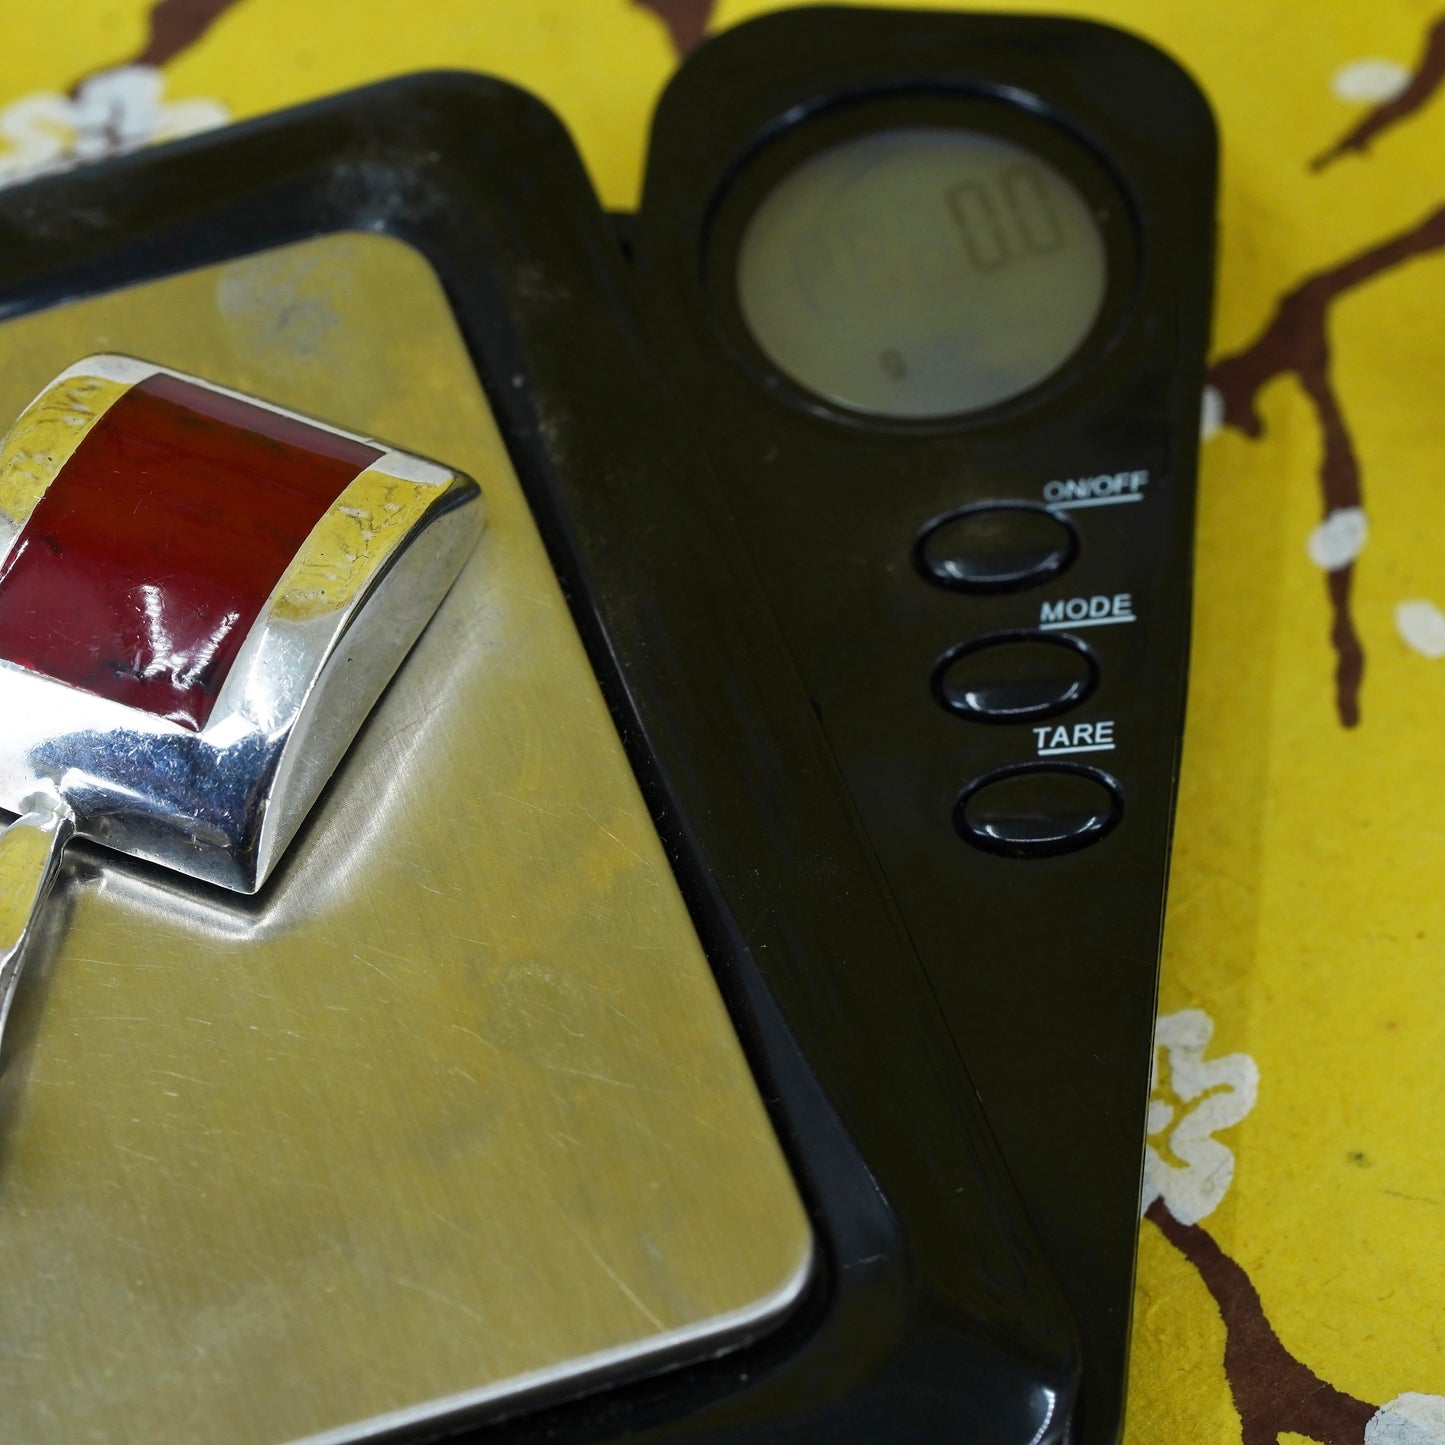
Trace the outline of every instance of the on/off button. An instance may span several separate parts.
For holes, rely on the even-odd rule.
[[[1078,537],[1072,523],[1060,513],[1029,502],[988,502],[969,506],[934,520],[920,534],[915,545],[915,564],[924,577],[937,585],[970,592],[1008,591],[1038,585],[1060,574],[1072,563],[1078,552]]]
[[[955,828],[966,841],[985,851],[1013,858],[1040,858],[1076,851],[1102,839],[1118,824],[1123,812],[1123,797],[1115,780],[1098,769],[1063,763],[1026,763],[996,770],[972,782],[959,796],[952,811]]]

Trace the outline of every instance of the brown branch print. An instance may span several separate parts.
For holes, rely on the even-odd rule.
[[[127,58],[101,68],[108,70],[124,65],[162,66],[176,58],[205,36],[214,23],[227,11],[235,7],[242,0],[156,0],[149,12],[147,38],[139,50]],[[73,96],[91,75],[100,72],[91,72],[77,80],[70,90]]]
[[[1153,1200],[1145,1215],[1196,1268],[1217,1304],[1226,1329],[1224,1369],[1241,1423],[1241,1445],[1276,1445],[1281,1434],[1289,1431],[1326,1445],[1363,1445],[1366,1427],[1378,1408],[1330,1386],[1288,1351],[1265,1315],[1260,1296],[1245,1270],[1227,1255],[1203,1226],[1181,1224],[1169,1211],[1162,1198]]]
[[[638,5],[656,15],[666,26],[676,53],[681,57],[690,53],[705,38],[716,0],[632,0]]]
[[[1410,117],[1424,106],[1445,80],[1445,15],[1441,15],[1429,30],[1423,52],[1408,84],[1397,96],[1374,107],[1340,139],[1310,162],[1311,170],[1320,171],[1349,152],[1364,153],[1379,135]]]
[[[1346,293],[1393,268],[1445,246],[1445,206],[1411,228],[1330,269],[1307,278],[1281,299],[1268,325],[1248,347],[1213,364],[1209,378],[1223,400],[1223,421],[1255,439],[1265,430],[1257,405],[1260,390],[1277,376],[1291,372],[1299,379],[1316,412],[1324,440],[1320,474],[1324,515],[1363,504],[1360,468],[1350,431],[1330,374],[1329,307]],[[1332,618],[1331,637],[1336,657],[1335,696],[1339,719],[1346,728],[1358,725],[1365,658],[1350,608],[1353,564],[1348,562],[1326,573]]]
[[[163,66],[200,40],[221,15],[238,4],[240,0],[157,0],[150,13],[147,42],[129,63]]]

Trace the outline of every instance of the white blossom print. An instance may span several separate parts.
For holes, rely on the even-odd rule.
[[[167,101],[164,96],[165,76],[155,65],[133,64],[102,71],[84,80],[73,97],[46,91],[25,96],[0,110],[0,187],[136,149],[147,144],[180,138],[227,122],[230,113],[221,102],[209,99]]]
[[[1368,533],[1368,522],[1365,512],[1360,507],[1342,507],[1331,511],[1310,535],[1307,548],[1311,560],[1324,570],[1333,571],[1349,565],[1357,558],[1365,543]]]
[[[1233,1180],[1234,1154],[1213,1135],[1240,1122],[1256,1104],[1259,1068],[1251,1057],[1241,1052],[1206,1061],[1204,1054],[1215,1028],[1211,1017],[1200,1009],[1188,1009],[1160,1017],[1156,1026],[1151,1098],[1148,1111],[1142,1211],[1160,1198],[1174,1219],[1191,1226],[1215,1211]]]
[[[1397,61],[1376,57],[1367,57],[1347,64],[1336,71],[1331,80],[1331,88],[1336,98],[1349,103],[1381,104],[1397,98],[1408,86],[1412,77],[1411,69]]]
[[[1365,1427],[1364,1445],[1445,1445],[1445,1397],[1410,1392],[1402,1394],[1381,1407]]]
[[[1207,384],[1203,391],[1201,407],[1201,441],[1208,441],[1220,432],[1225,422],[1225,404],[1223,396],[1217,387]]]
[[[1398,633],[1407,646],[1424,657],[1433,659],[1445,657],[1445,616],[1436,604],[1426,599],[1411,599],[1398,604],[1395,611],[1395,620]]]

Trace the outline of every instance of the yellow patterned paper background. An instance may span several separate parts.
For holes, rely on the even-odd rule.
[[[1445,447],[1445,0],[1103,0],[1046,7],[1129,26],[1180,57],[1212,97],[1224,138],[1219,295],[1202,480],[1192,698],[1164,966],[1148,1216],[1142,1227],[1128,1443],[1443,1445],[1445,1434],[1445,814]],[[650,106],[684,49],[770,5],[729,0],[226,0],[11,0],[0,12],[0,184],[413,69],[460,66],[500,74],[538,93],[566,119],[609,206],[635,201]]]

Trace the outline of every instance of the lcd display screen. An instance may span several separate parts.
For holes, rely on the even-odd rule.
[[[738,260],[738,299],[746,323],[766,357],[793,381],[843,407],[887,417],[924,419],[971,412],[1008,400],[1036,386],[1063,365],[1089,335],[1104,303],[1108,275],[1104,235],[1089,203],[1076,185],[1049,161],[1022,145],[982,131],[940,127],[879,130],[823,150],[787,174],[764,199],[744,229]]]

